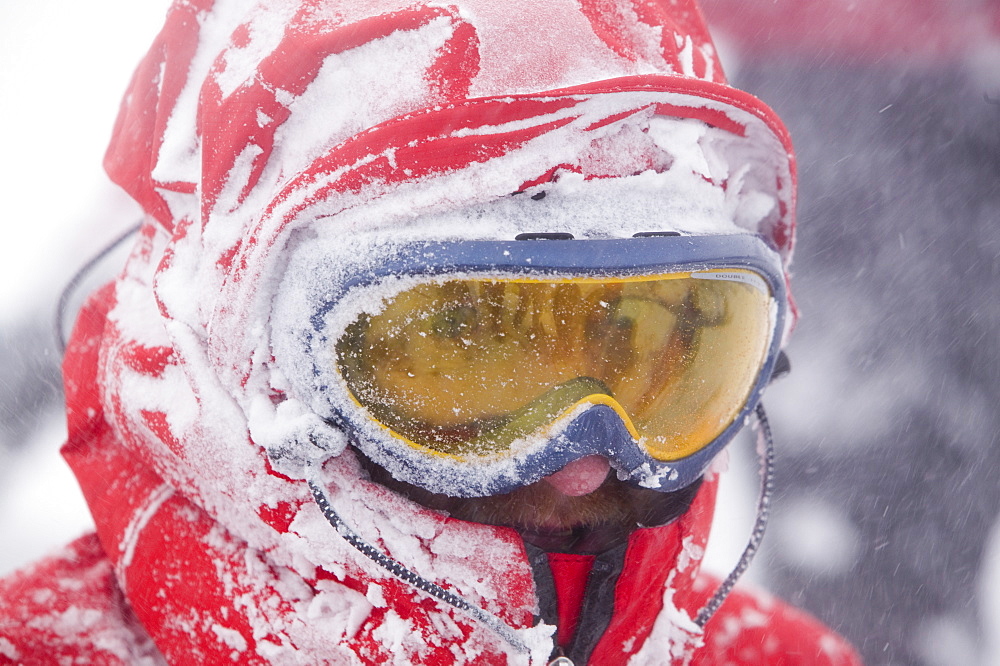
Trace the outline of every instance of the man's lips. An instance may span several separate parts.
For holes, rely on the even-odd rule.
[[[607,459],[599,455],[589,455],[571,462],[559,471],[542,479],[565,495],[575,497],[587,495],[593,492],[602,485],[610,470],[610,465]]]

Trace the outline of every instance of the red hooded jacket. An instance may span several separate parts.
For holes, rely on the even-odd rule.
[[[271,320],[289,250],[306,238],[328,243],[373,229],[420,233],[423,218],[484,205],[542,184],[571,188],[656,182],[661,207],[691,221],[712,216],[688,202],[693,187],[706,196],[697,206],[728,212],[725,233],[756,233],[767,238],[787,262],[793,240],[794,170],[789,139],[778,118],[757,99],[727,86],[712,43],[692,1],[460,0],[451,3],[189,0],[173,5],[162,33],[140,66],[123,104],[105,167],[148,213],[127,265],[118,279],[93,296],[78,320],[64,364],[70,438],[64,449],[94,515],[97,532],[0,583],[0,659],[14,663],[487,664],[547,664],[554,654],[557,613],[548,565],[511,529],[460,521],[424,508],[365,478],[351,449],[292,394],[270,343]],[[719,584],[699,571],[714,505],[715,480],[706,480],[688,512],[668,525],[637,530],[621,551],[596,558],[568,656],[577,664],[858,664],[851,648],[815,620],[759,592],[735,591],[703,630],[692,620]],[[493,626],[433,597],[357,552],[331,527],[311,497],[300,468],[275,463],[268,451],[312,438],[337,452],[321,468],[330,503],[369,545],[495,619]],[[692,135],[696,153],[659,140]],[[451,230],[458,236],[482,233],[475,228]]]

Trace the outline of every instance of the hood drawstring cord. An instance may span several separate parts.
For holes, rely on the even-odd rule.
[[[126,230],[104,247],[75,272],[71,279],[62,289],[53,319],[55,343],[61,356],[66,352],[67,338],[65,331],[66,312],[69,306],[69,301],[85,278],[89,275],[102,260],[119,247],[128,239],[139,231],[141,227],[141,222]]]
[[[311,463],[306,463],[307,480],[314,500],[327,520],[344,539],[366,557],[393,575],[436,599],[452,606],[487,626],[499,635],[520,653],[530,653],[530,648],[516,636],[516,630],[498,617],[479,607],[472,604],[463,598],[420,576],[368,543],[349,527],[332,507],[320,480],[317,467]]]
[[[757,451],[760,461],[761,487],[757,508],[757,517],[747,545],[736,566],[699,613],[694,621],[702,630],[730,593],[738,580],[750,565],[761,543],[769,517],[771,497],[773,492],[774,460],[774,448],[772,434],[763,404],[759,402],[754,410],[758,423]]]

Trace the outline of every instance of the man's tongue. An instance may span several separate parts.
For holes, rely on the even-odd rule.
[[[583,496],[595,491],[605,480],[610,469],[609,461],[601,455],[590,455],[571,462],[559,471],[542,479],[567,496]]]

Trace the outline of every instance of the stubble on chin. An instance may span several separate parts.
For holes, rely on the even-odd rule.
[[[635,487],[620,481],[612,474],[593,492],[580,496],[568,496],[543,480],[505,494],[483,497],[464,498],[432,493],[416,486],[396,480],[383,468],[359,455],[362,465],[368,472],[372,480],[391,489],[424,506],[464,521],[514,528],[528,541],[546,550],[573,552],[600,552],[624,542],[639,527],[662,525],[685,513],[700,486],[700,481],[673,493],[666,493]]]

